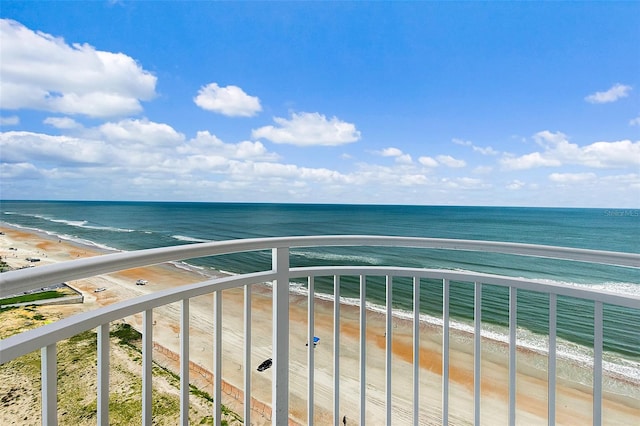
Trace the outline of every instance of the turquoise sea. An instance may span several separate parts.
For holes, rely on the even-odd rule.
[[[41,231],[57,237],[110,250],[135,250],[164,246],[231,239],[299,235],[367,234],[503,241],[640,253],[640,210],[493,207],[330,205],[148,202],[24,201],[1,201],[0,206],[0,221],[15,227]],[[336,248],[330,249],[292,249],[291,260],[293,266],[342,264],[389,265],[478,271],[573,285],[587,286],[619,293],[640,294],[640,270],[539,259],[525,259],[512,256],[411,249],[391,252],[387,249]],[[605,368],[640,382],[640,312],[605,306]],[[588,363],[592,341],[592,304],[559,298],[558,334],[561,339],[560,355]],[[520,291],[518,297],[518,343],[544,351],[548,326],[548,296]],[[189,260],[181,265],[213,276],[220,272],[241,273],[260,269],[270,266],[270,252]],[[483,330],[498,340],[506,340],[508,293],[502,289],[486,286],[483,290]],[[451,283],[451,311],[457,328],[468,329],[473,312],[473,289],[468,283]],[[441,312],[441,283],[422,281],[423,320],[436,322]],[[410,282],[394,282],[394,305],[401,316],[410,309],[412,296]],[[358,289],[355,277],[344,277],[340,285],[346,303],[357,303]],[[374,285],[367,292],[368,301],[375,307],[384,305],[384,287]],[[316,288],[330,298],[333,283],[329,280],[316,283]],[[294,289],[304,292],[304,283],[294,283]]]

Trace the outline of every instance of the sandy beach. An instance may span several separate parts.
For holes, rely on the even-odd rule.
[[[137,296],[203,280],[204,276],[166,264],[128,270],[113,274],[68,282],[70,286],[83,293],[85,303],[48,307],[67,315],[94,309]],[[268,286],[253,286],[252,309],[252,395],[257,401],[251,424],[270,424],[268,410],[258,404],[271,405],[271,369],[261,373],[255,367],[271,356],[272,336],[271,292]],[[33,232],[1,227],[0,256],[15,269],[28,265],[27,257],[39,257],[40,265],[102,254],[98,250]],[[223,297],[223,379],[226,383],[222,401],[238,413],[242,413],[242,399],[237,390],[243,386],[243,368],[241,362],[243,347],[243,293],[241,289],[225,291]],[[345,415],[349,424],[359,424],[359,307],[342,305],[340,322],[340,418]],[[333,391],[333,302],[315,298],[315,334],[322,339],[315,349],[315,425],[332,423]],[[293,422],[306,424],[307,366],[307,297],[291,293],[290,314],[290,415]],[[508,419],[508,355],[506,347],[500,343],[483,340],[482,369],[482,424],[506,424]],[[547,424],[547,398],[546,359],[541,355],[522,350],[518,352],[517,395],[517,424]],[[471,424],[473,420],[473,344],[471,336],[458,332],[451,332],[449,424]],[[441,400],[441,351],[442,329],[422,323],[420,356],[421,424],[440,424]],[[393,330],[393,409],[392,414],[393,424],[409,424],[412,419],[412,323],[394,317]],[[367,317],[367,424],[385,424],[385,360],[384,316],[369,310]],[[213,334],[212,299],[210,295],[190,300],[190,356],[195,365],[191,376],[192,382],[212,393],[209,373],[212,369]],[[590,388],[567,380],[558,380],[556,424],[592,424],[592,397]],[[632,425],[640,418],[639,384],[624,384],[624,388],[632,390],[625,396],[606,389],[618,389],[614,377],[607,377],[603,405],[604,424]],[[179,353],[179,324],[180,306],[176,304],[154,310],[154,341],[170,352]],[[154,353],[154,359],[177,368],[177,363],[169,356]],[[124,319],[141,331],[141,315]],[[147,286],[135,286],[136,279],[148,280]],[[96,293],[103,286],[106,290]]]

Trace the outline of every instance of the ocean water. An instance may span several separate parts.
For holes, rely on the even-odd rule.
[[[55,236],[111,250],[134,250],[182,244],[233,239],[298,235],[366,234],[503,241],[640,253],[640,210],[489,207],[331,205],[211,203],[42,201],[1,201],[0,206],[0,221],[18,227],[45,232]],[[305,248],[291,250],[291,266],[356,264],[365,265],[386,265],[465,270],[529,278],[549,282],[592,287],[620,293],[640,294],[640,270],[634,269],[501,255],[417,249],[334,248],[328,249]],[[605,306],[605,367],[640,381],[640,312]],[[591,352],[593,329],[593,304],[566,298],[558,298],[558,335],[561,340],[560,354],[588,364]],[[548,296],[530,292],[518,291],[518,342],[535,350],[544,351],[548,326]],[[190,260],[185,264],[213,276],[218,272],[243,273],[270,267],[270,253],[252,253]],[[506,325],[508,321],[508,291],[491,286],[483,286],[483,332],[498,340],[506,340]],[[451,312],[457,328],[469,329],[473,313],[473,287],[468,283],[451,283]],[[421,315],[424,320],[437,323],[441,314],[442,282],[423,280],[421,284]],[[399,315],[408,315],[412,301],[411,282],[400,280],[394,282],[393,304]],[[372,286],[366,291],[371,309],[379,309],[384,303],[384,286],[381,279],[371,278]],[[358,285],[356,277],[342,277],[341,293],[346,303],[357,303]],[[329,279],[316,281],[316,289],[331,298],[333,282]],[[304,283],[298,283],[293,287],[304,293]]]

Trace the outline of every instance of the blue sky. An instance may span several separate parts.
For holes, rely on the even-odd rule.
[[[2,1],[0,57],[0,152],[3,199],[143,200],[592,207],[640,208],[640,2],[316,2],[20,2]]]

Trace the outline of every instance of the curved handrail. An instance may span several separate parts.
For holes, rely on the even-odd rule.
[[[186,297],[191,298],[221,290],[262,282],[269,281],[275,278],[275,273],[268,271],[263,272],[219,278],[159,291],[119,302],[91,311],[83,312],[37,328],[3,339],[0,351],[0,365],[20,356],[43,347],[71,337],[104,324],[151,309],[179,301]]]
[[[42,350],[42,366],[43,418],[56,419],[55,398],[47,397],[56,394],[55,346],[57,342],[99,326],[99,342],[108,337],[108,323],[176,302],[232,288],[270,282],[274,282],[274,313],[286,311],[287,285],[291,279],[316,276],[380,276],[417,278],[443,279],[443,323],[448,323],[449,281],[476,282],[476,291],[487,284],[550,294],[550,318],[557,318],[554,298],[552,315],[551,294],[581,298],[594,301],[594,421],[601,418],[602,392],[603,303],[640,309],[640,296],[617,294],[574,286],[541,282],[532,279],[518,278],[466,271],[411,268],[396,266],[317,266],[290,268],[289,248],[308,247],[400,247],[471,251],[558,259],[635,268],[640,268],[640,254],[489,241],[380,236],[345,236],[307,236],[251,239],[184,245],[110,254],[0,274],[0,296],[62,282],[143,266],[208,256],[242,252],[273,250],[273,269],[258,272],[212,279],[164,290],[119,302],[105,307],[75,315],[41,327],[12,336],[0,342],[0,365],[38,349]],[[289,318],[286,314],[274,318],[273,350],[276,363],[273,372],[272,398],[275,404],[274,413],[288,413],[287,335]],[[510,416],[515,415],[515,393],[516,316],[510,312],[517,312],[516,297],[510,300],[509,349],[510,353],[509,404]],[[108,418],[108,365],[108,352],[98,349],[98,365],[107,366],[98,376],[98,417],[104,420]],[[181,333],[181,348],[186,354],[180,367],[186,369],[185,382],[181,384],[181,415],[188,410],[188,333]],[[554,401],[549,410],[555,409],[555,345],[550,339],[550,370],[549,401]],[[391,335],[391,286],[387,285],[387,342]],[[443,372],[448,368],[448,337],[443,337]],[[387,373],[387,407],[391,406],[391,375]],[[183,307],[181,320],[189,321],[187,302]],[[146,316],[145,336],[150,336],[150,316]],[[144,412],[151,412],[151,400],[147,394]],[[216,325],[221,326],[221,309],[216,308]],[[414,382],[417,383],[419,363],[414,361]],[[476,323],[476,341],[480,342],[480,319]],[[150,366],[152,349],[147,345],[146,360]],[[415,415],[419,393],[414,391],[414,419]],[[249,364],[249,349],[245,348],[245,369]],[[250,406],[250,391],[245,396],[245,407]],[[443,398],[443,413],[448,409],[448,398]],[[361,403],[363,408],[365,391],[361,387]],[[477,391],[474,404],[479,407],[480,400]],[[479,365],[481,356],[475,356],[474,365]],[[387,366],[391,361],[390,352],[387,348]],[[216,400],[221,401],[218,382]],[[334,388],[338,390],[338,379],[334,379]],[[246,313],[251,310],[246,304],[249,299],[245,298]],[[215,330],[216,339],[220,339],[220,332]],[[443,384],[450,380],[443,375]],[[216,418],[220,418],[218,405]],[[479,367],[474,377],[479,377]],[[390,411],[386,413],[390,423]],[[555,328],[552,334],[555,343]]]
[[[272,281],[276,278],[276,273],[272,271],[259,272],[213,279],[201,282],[164,290],[123,301],[92,311],[84,312],[58,321],[2,340],[0,351],[0,365],[25,354],[110,322],[145,311],[182,300],[232,288]],[[438,279],[448,279],[452,281],[481,282],[485,284],[504,286],[512,286],[523,290],[546,292],[633,308],[640,309],[640,295],[623,295],[600,290],[586,289],[558,284],[538,282],[530,279],[506,277],[491,274],[435,269],[368,266],[323,266],[313,267],[290,268],[288,275],[290,279],[301,278],[310,276],[349,275],[386,276],[384,275]]]
[[[18,293],[39,288],[45,285],[114,272],[126,269],[173,261],[240,252],[268,250],[280,247],[365,246],[407,247],[488,252],[588,262],[636,268],[640,268],[640,254],[527,244],[476,240],[467,240],[409,237],[340,235],[332,236],[308,236],[244,239],[173,246],[110,254],[64,262],[0,274],[0,298]]]

